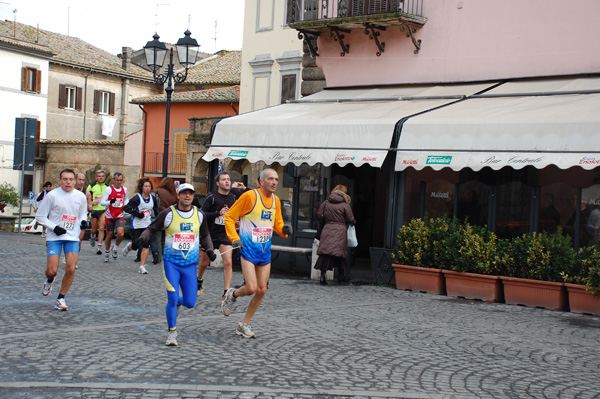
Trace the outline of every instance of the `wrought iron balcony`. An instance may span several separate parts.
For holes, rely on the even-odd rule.
[[[377,53],[378,57],[384,51],[385,43],[379,40],[380,33],[390,26],[399,26],[402,31],[406,31],[406,35],[411,38],[416,49],[415,54],[419,51],[421,42],[414,37],[417,28],[423,27],[427,20],[423,15],[423,6],[424,0],[287,0],[287,21],[289,26],[299,31],[299,38],[304,39],[313,56],[318,56],[316,45],[316,39],[322,32],[327,32],[339,42],[342,49],[341,56],[349,52],[349,45],[343,44],[344,34],[356,29],[364,29],[365,33],[375,42],[379,50]]]

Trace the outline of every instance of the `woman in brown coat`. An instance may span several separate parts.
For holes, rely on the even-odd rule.
[[[344,270],[346,267],[347,245],[347,224],[356,224],[350,204],[350,198],[347,194],[347,188],[343,185],[337,185],[332,191],[327,200],[320,207],[317,215],[320,220],[322,216],[325,222],[321,235],[319,246],[317,252],[319,256],[314,268],[321,271],[321,284],[328,285],[324,274],[329,270],[338,267],[338,282],[346,281]]]

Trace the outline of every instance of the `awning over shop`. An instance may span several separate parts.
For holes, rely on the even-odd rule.
[[[501,85],[481,95],[475,95],[463,101],[410,118],[403,125],[399,142],[395,169],[399,171],[411,167],[419,170],[429,166],[435,170],[448,167],[454,170],[469,168],[477,171],[487,166],[495,170],[508,166],[517,169],[527,166],[543,168],[551,164],[563,169],[575,166],[590,170],[600,165],[600,78],[581,78],[577,79],[553,79],[513,82]]]
[[[210,148],[203,159],[207,161],[226,158],[243,159],[253,162],[307,164],[312,165],[319,163],[328,166],[334,163],[343,166],[348,164],[359,165],[366,164],[376,167],[381,166],[390,148],[395,126],[399,119],[457,101],[464,96],[480,92],[493,84],[481,84],[364,89],[342,89],[326,90],[296,101],[225,119],[217,124]]]

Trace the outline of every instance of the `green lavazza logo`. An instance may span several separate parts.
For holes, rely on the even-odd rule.
[[[452,159],[452,156],[431,156],[431,155],[427,157],[426,165],[427,164],[450,164]]]
[[[228,154],[228,156],[237,157],[243,157],[247,156],[248,152],[248,151],[235,150],[231,150]]]

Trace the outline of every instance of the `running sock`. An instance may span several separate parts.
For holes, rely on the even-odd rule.
[[[57,299],[64,299],[65,297],[65,295],[61,294],[59,294]]]
[[[232,297],[235,299],[237,299],[237,297],[235,293],[235,289],[232,293]]]
[[[52,284],[55,278],[56,277],[48,278],[47,276],[47,282],[51,284]]]
[[[228,290],[224,290],[224,292],[223,296],[225,296],[225,295],[227,291]]]

